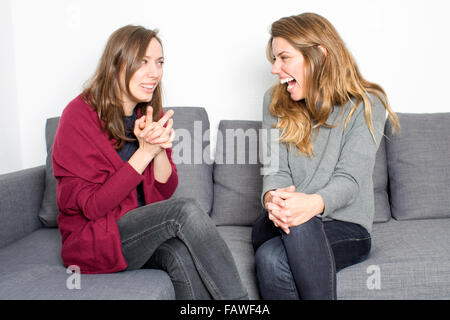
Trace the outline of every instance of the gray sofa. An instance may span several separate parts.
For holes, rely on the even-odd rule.
[[[450,114],[399,114],[402,130],[401,135],[392,135],[388,121],[385,130],[386,137],[381,143],[374,170],[374,182],[376,213],[372,235],[373,241],[370,259],[338,272],[338,299],[450,299]],[[50,158],[53,140],[59,118],[47,119],[46,134],[48,157],[46,165],[7,174],[0,175],[0,299],[174,299],[174,290],[167,273],[161,270],[126,271],[113,274],[80,275],[79,289],[69,289],[72,275],[63,265],[60,255],[61,237],[56,225],[55,181],[53,177]],[[260,156],[256,161],[254,156],[259,153],[259,121],[220,121],[214,162],[210,160],[209,121],[205,109],[194,107],[175,107],[174,121],[177,137],[173,148],[179,176],[179,185],[173,197],[195,197],[201,207],[209,213],[232,252],[243,281],[247,287],[251,299],[259,299],[254,269],[254,254],[251,242],[251,225],[262,210],[260,199],[262,181]]]

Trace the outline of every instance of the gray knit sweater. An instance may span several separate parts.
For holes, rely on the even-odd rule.
[[[296,187],[295,191],[310,194],[316,193],[321,195],[324,201],[325,209],[321,216],[323,221],[328,221],[332,219],[356,223],[362,225],[371,233],[374,213],[374,193],[372,177],[376,153],[383,134],[386,115],[386,111],[381,102],[375,95],[369,95],[372,106],[372,120],[376,142],[374,141],[366,123],[364,112],[364,102],[360,103],[344,131],[344,122],[352,106],[351,101],[343,106],[336,106],[328,119],[327,124],[342,124],[333,128],[321,127],[318,135],[313,140],[314,154],[311,158],[303,154],[299,155],[297,146],[290,148],[284,143],[278,143],[276,148],[270,146],[270,139],[266,145],[268,154],[272,157],[278,156],[277,168],[269,173],[265,172],[261,200],[264,206],[263,199],[264,195],[267,191],[292,185]],[[271,98],[269,91],[264,95],[263,112],[263,129],[272,129],[279,119],[271,115],[269,109]],[[340,108],[344,108],[343,112],[339,114]]]

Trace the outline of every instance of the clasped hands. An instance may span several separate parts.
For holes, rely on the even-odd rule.
[[[157,121],[153,121],[153,108],[148,105],[146,114],[135,121],[134,133],[139,143],[139,147],[145,149],[146,151],[153,152],[155,156],[161,151],[168,148],[171,148],[175,135],[173,128],[173,121],[172,117],[174,113],[174,110],[169,110]],[[167,123],[166,127],[163,126]]]
[[[290,232],[289,228],[297,226],[308,221],[313,217],[323,212],[324,208],[324,203],[322,197],[318,194],[308,194],[297,192],[295,192],[295,186],[288,186],[290,187],[268,191],[265,196],[265,205],[268,212],[268,216],[275,226],[281,228],[288,235]]]

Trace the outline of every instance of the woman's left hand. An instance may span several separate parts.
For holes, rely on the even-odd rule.
[[[276,190],[271,192],[274,197],[278,197],[284,200],[283,205],[279,210],[272,210],[272,214],[276,216],[278,220],[284,221],[288,227],[294,227],[309,221],[313,217],[323,212],[324,210],[324,203],[322,197],[317,194],[308,194],[296,192],[289,192]]]

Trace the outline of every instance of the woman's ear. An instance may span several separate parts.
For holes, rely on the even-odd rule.
[[[318,48],[321,50],[325,57],[327,57],[327,49],[321,45],[318,45]]]

